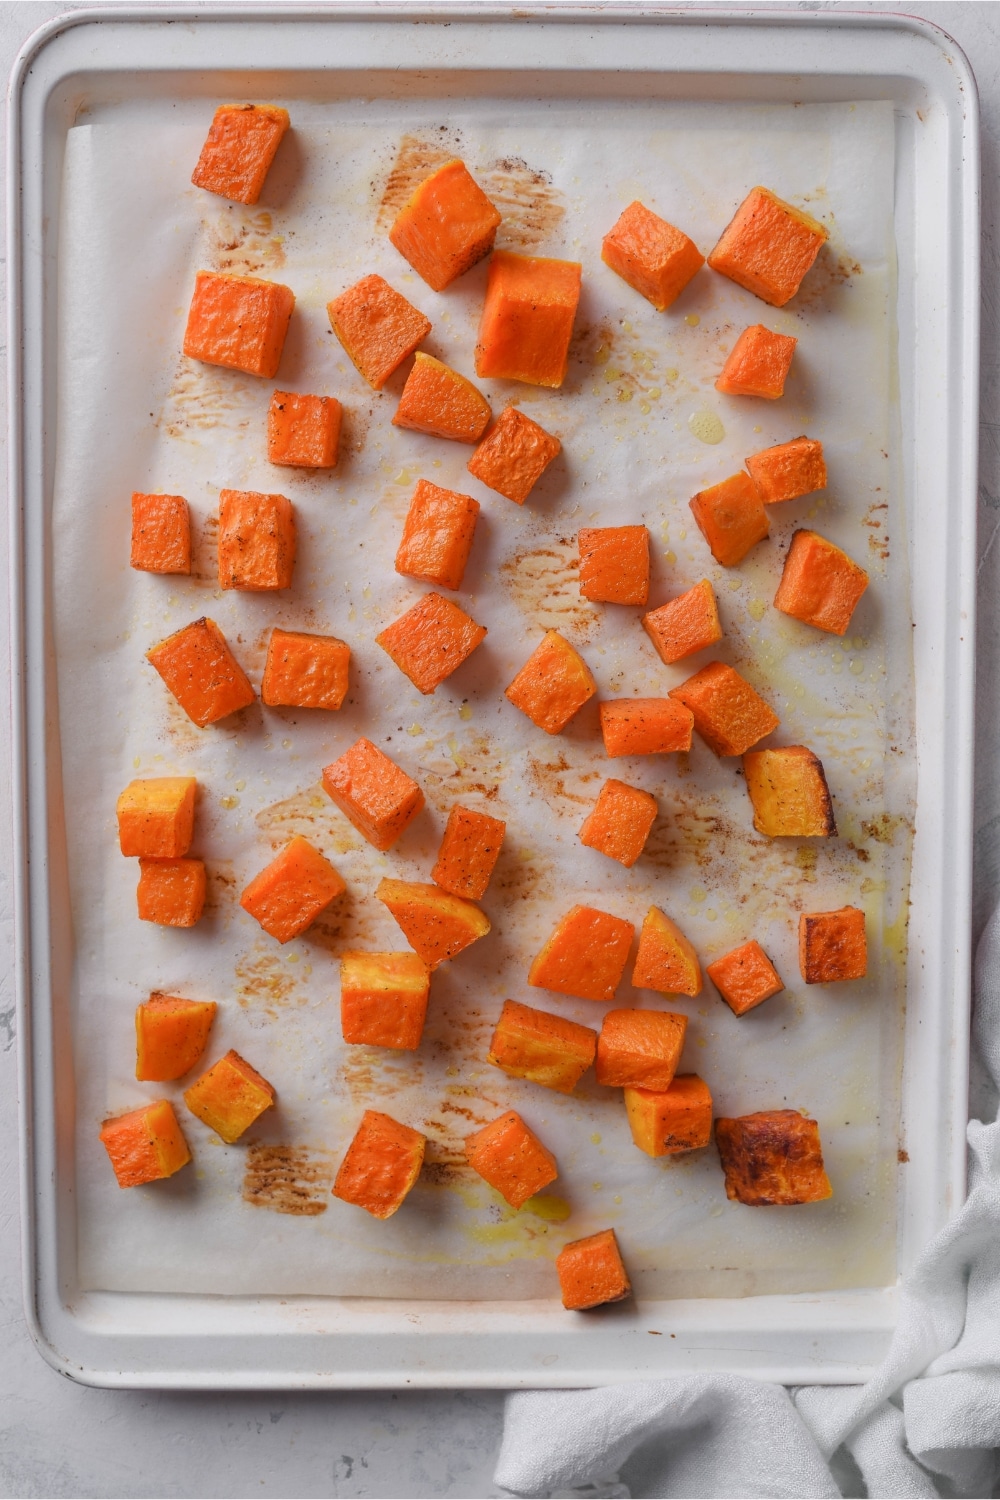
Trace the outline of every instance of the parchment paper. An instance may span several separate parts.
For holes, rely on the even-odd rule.
[[[83,1287],[209,1293],[315,1293],[485,1299],[554,1295],[553,1258],[565,1241],[613,1224],[640,1295],[711,1296],[881,1285],[895,1277],[895,1189],[911,787],[909,632],[903,517],[896,481],[891,106],[878,104],[779,106],[498,101],[289,103],[294,120],[257,207],[230,205],[188,183],[212,109],[197,101],[110,108],[69,132],[59,263],[60,393],[52,578],[76,960],[74,981],[79,1267]],[[633,1148],[619,1095],[586,1079],[572,1099],[507,1078],[485,1062],[488,1039],[507,995],[599,1027],[606,1007],[527,988],[527,966],[560,915],[579,900],[640,922],[654,901],[683,927],[705,962],[756,936],[784,976],[786,991],[738,1021],[709,985],[695,1001],[620,989],[616,1002],[682,1010],[691,1018],[682,1066],[710,1082],[718,1115],[799,1106],[817,1117],[835,1195],[829,1203],[768,1211],[727,1203],[715,1149],[655,1162]],[[510,398],[563,440],[564,450],[522,510],[480,485],[464,468],[471,449],[390,426],[405,370],[378,396],[364,386],[330,331],[324,304],[366,272],[380,271],[433,320],[427,348],[470,376],[485,265],[438,296],[411,272],[385,237],[395,207],[435,160],[459,153],[505,214],[498,245],[581,260],[584,289],[563,390],[480,381],[497,414]],[[607,761],[591,702],[560,737],[547,737],[504,700],[503,689],[550,625],[580,647],[604,695],[661,695],[716,654],[746,674],[782,716],[775,743],[807,743],[822,757],[835,799],[839,839],[770,841],[756,836],[737,761],[718,761],[698,739],[690,755]],[[415,1055],[344,1046],[339,1032],[338,952],[406,945],[373,891],[383,873],[427,880],[449,807],[457,800],[507,819],[506,846],[485,901],[493,933],[434,975],[425,1041]],[[600,238],[637,196],[709,250],[748,189],[759,181],[824,219],[832,238],[791,306],[779,312],[704,269],[668,313],[658,314],[599,261]],[[208,612],[258,685],[271,626],[331,632],[352,645],[352,691],[339,714],[254,708],[201,732],[187,720],[143,658],[148,646]],[[490,629],[485,645],[431,697],[421,697],[373,641],[426,588],[392,571],[403,516],[418,477],[477,496],[483,508],[459,603]],[[276,1085],[279,1102],[237,1146],[226,1147],[182,1106],[182,1087],[135,1082],[133,1008],[154,989],[220,1002],[205,1066],[232,1045]],[[118,853],[114,802],[132,776],[193,772],[201,784],[194,849],[210,866],[209,910],[194,931],[162,930],[135,917],[136,864]],[[643,521],[655,555],[651,606],[709,576],[719,596],[727,640],[715,651],[665,668],[630,610],[582,601],[575,577],[579,526]],[[691,494],[739,469],[746,454],[804,432],[823,439],[831,476],[828,492],[770,510],[772,536],[732,571],[716,567],[687,510]],[[272,383],[188,361],[179,352],[195,271],[207,266],[283,280],[298,298],[278,379]],[[275,596],[218,591],[213,522],[221,487],[284,492],[295,504],[300,542],[294,588]],[[369,849],[319,788],[319,770],[365,733],[420,781],[429,807],[388,855]],[[334,1171],[365,1107],[381,1108],[429,1135],[428,1166],[399,1214],[384,1224],[328,1195]],[[788,536],[812,524],[868,567],[873,580],[844,640],[823,635],[770,609]],[[237,905],[241,889],[295,831],[308,835],[344,873],[349,891],[302,939],[280,948]],[[512,1105],[557,1153],[561,1176],[546,1195],[517,1215],[463,1165],[462,1137]],[[121,1192],[96,1135],[102,1118],[163,1094],[174,1099],[196,1160],[170,1181]],[[265,413],[273,388],[336,394],[347,411],[341,463],[331,475],[274,468],[265,459]],[[863,905],[872,955],[866,982],[806,990],[795,962],[798,912]],[[128,568],[130,492],[160,489],[188,497],[198,539],[192,579],[146,576]],[[632,871],[579,844],[577,832],[607,775],[653,790],[662,814]],[[740,329],[756,321],[800,339],[785,398],[775,403],[718,396],[712,383]]]

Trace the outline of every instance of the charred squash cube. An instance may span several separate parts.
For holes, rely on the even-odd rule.
[[[819,1201],[832,1197],[832,1188],[825,1171],[817,1122],[793,1110],[760,1111],[740,1118],[720,1118],[716,1120],[716,1139],[724,1172],[727,1198],[752,1206],[795,1205]]]
[[[799,960],[802,977],[807,984],[849,981],[863,978],[867,972],[867,950],[865,912],[857,908],[846,906],[835,911],[819,913],[801,913],[799,920]]]

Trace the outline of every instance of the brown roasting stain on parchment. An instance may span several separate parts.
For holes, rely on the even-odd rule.
[[[182,355],[157,423],[169,437],[181,438],[227,425],[243,429],[249,428],[251,419],[248,415],[233,421],[231,415],[245,406],[248,389],[238,372],[226,372],[225,376]]]
[[[285,264],[286,256],[282,237],[272,234],[273,223],[270,213],[263,211],[247,215],[241,220],[236,216],[239,210],[231,210],[206,223],[207,247],[212,269],[223,273],[241,275],[253,275],[263,270],[276,270]]]
[[[361,847],[361,842],[341,813],[337,810],[319,781],[303,790],[260,811],[255,820],[261,832],[265,834],[276,849],[297,836],[304,836],[314,842],[318,841],[323,852],[345,853]]]
[[[600,619],[599,612],[579,593],[579,557],[575,540],[563,537],[552,539],[548,545],[517,555],[501,563],[501,577],[512,598],[528,619],[542,629],[568,633],[571,642],[586,640]]]
[[[442,130],[427,138],[408,134],[401,138],[396,157],[383,190],[378,212],[377,227],[384,230],[390,228],[401,209],[419,185],[437,168],[460,154],[457,137],[450,131]]]
[[[292,1145],[253,1143],[248,1148],[242,1190],[243,1201],[274,1212],[298,1216],[315,1216],[325,1212],[334,1174],[333,1159],[330,1153]]]
[[[236,992],[239,1004],[246,1009],[253,1009],[272,1019],[277,1019],[279,1007],[305,1002],[305,996],[296,994],[295,979],[282,962],[281,958],[269,950],[260,948],[240,956],[235,965]]]

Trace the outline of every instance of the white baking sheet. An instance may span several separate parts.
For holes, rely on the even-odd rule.
[[[895,1279],[895,1179],[911,790],[909,620],[895,449],[892,211],[893,133],[891,105],[535,104],[468,103],[293,104],[293,124],[258,207],[230,206],[188,185],[208,119],[203,104],[130,105],[69,132],[59,263],[61,365],[53,548],[61,730],[77,964],[74,977],[79,1272],[84,1289],[502,1299],[553,1295],[552,1259],[564,1242],[613,1223],[640,1294],[715,1296],[883,1285]],[[639,922],[653,900],[681,924],[706,962],[755,935],[774,958],[788,991],[737,1021],[709,987],[693,1002],[619,990],[618,1001],[685,1010],[691,1021],[683,1064],[708,1080],[721,1115],[792,1105],[818,1117],[835,1198],[796,1210],[754,1210],[726,1202],[715,1149],[659,1163],[633,1149],[618,1095],[587,1080],[572,1100],[506,1078],[484,1062],[489,1033],[508,994],[598,1027],[605,1007],[528,989],[525,969],[555,921],[577,899]],[[437,296],[410,272],[384,237],[391,204],[440,152],[461,154],[506,214],[499,244],[583,261],[584,289],[568,378],[560,393],[485,383],[496,413],[513,396],[565,446],[523,511],[478,484],[464,469],[470,449],[390,427],[401,377],[379,396],[365,388],[329,331],[324,303],[364,273],[379,270],[433,319],[429,348],[469,375],[485,267]],[[581,647],[604,695],[661,694],[715,653],[745,671],[783,717],[778,743],[809,743],[822,757],[835,798],[840,839],[824,843],[758,839],[738,770],[697,743],[689,757],[606,761],[591,703],[562,737],[546,737],[506,703],[501,691],[549,625]],[[416,1056],[345,1047],[340,1039],[336,954],[344,947],[402,947],[400,932],[372,893],[382,873],[426,880],[449,807],[457,798],[508,819],[507,846],[484,903],[493,933],[434,976],[426,1039]],[[196,1164],[167,1183],[121,1193],[96,1136],[103,1116],[182,1089],[135,1083],[132,1010],[154,988],[221,1002],[208,1062],[233,1045],[276,1085],[280,1103],[239,1146],[225,1147],[179,1106]],[[831,241],[792,307],[777,312],[707,271],[661,316],[600,264],[599,238],[636,196],[709,247],[755,181],[805,205],[831,227]],[[191,726],[142,657],[149,645],[206,611],[219,622],[256,684],[271,625],[333,632],[353,646],[353,689],[339,715],[255,709],[203,732]],[[484,507],[460,603],[491,630],[485,645],[431,698],[422,698],[373,642],[374,633],[426,590],[391,569],[403,515],[418,477],[477,495]],[[203,784],[194,850],[210,863],[212,908],[194,932],[160,931],[134,917],[135,866],[116,851],[114,800],[133,775],[194,772]],[[716,584],[728,639],[718,652],[664,668],[631,611],[581,601],[573,570],[578,526],[641,521],[655,542],[653,605],[708,575]],[[772,510],[772,537],[734,571],[717,568],[689,516],[688,496],[739,468],[746,454],[804,431],[823,439],[832,476],[828,493]],[[179,351],[194,272],[205,265],[283,279],[299,299],[276,383],[186,362]],[[212,521],[220,487],[280,490],[296,504],[300,541],[295,588],[276,597],[219,593],[213,573]],[[319,769],[365,733],[423,785],[429,806],[392,852],[378,856],[355,834],[318,787]],[[428,1133],[428,1169],[399,1214],[384,1225],[328,1196],[329,1181],[364,1107],[382,1108]],[[346,876],[349,895],[299,941],[280,949],[238,908],[238,892],[294,831],[310,835]],[[842,642],[769,610],[787,536],[813,523],[869,568],[873,582]],[[557,1152],[561,1176],[541,1203],[516,1215],[462,1165],[461,1137],[513,1105]],[[336,394],[347,408],[343,460],[332,476],[275,469],[265,461],[264,415],[274,387]],[[853,903],[869,913],[870,975],[862,985],[805,989],[794,958],[798,912]],[[188,496],[199,540],[192,580],[134,575],[127,566],[131,490],[160,489]],[[631,872],[580,846],[575,835],[605,775],[650,788],[662,806],[647,852]],[[786,397],[776,404],[719,397],[711,384],[739,329],[757,320],[801,339]]]

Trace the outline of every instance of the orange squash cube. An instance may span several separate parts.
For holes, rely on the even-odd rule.
[[[275,391],[272,396],[267,418],[267,457],[273,465],[322,469],[335,467],[338,459],[342,414],[342,404],[334,397]]]
[[[478,624],[456,604],[435,593],[427,595],[376,636],[375,640],[421,693],[429,695],[467,659],[486,636],[487,628]]]
[[[261,689],[261,699],[267,706],[288,706],[323,709],[334,711],[340,708],[348,690],[350,647],[335,637],[285,631],[275,627],[270,637]]]
[[[761,499],[751,478],[742,471],[695,495],[689,503],[696,522],[717,562],[726,567],[732,567],[739,563],[755,545],[769,535],[769,522]]]
[[[505,408],[490,431],[482,439],[467,464],[467,469],[485,485],[517,504],[523,504],[540,476],[562,449],[559,440],[512,405]]]
[[[864,978],[867,972],[867,949],[865,915],[862,909],[846,906],[835,911],[816,913],[801,913],[799,920],[799,965],[803,980],[808,984],[840,982]]]
[[[404,524],[402,539],[395,558],[395,570],[400,574],[453,590],[460,589],[481,505],[472,497],[440,487],[421,478],[417,483]]]
[[[459,159],[444,163],[419,185],[399,213],[389,232],[390,241],[429,286],[439,292],[492,250],[501,215]]]
[[[802,529],[794,533],[774,601],[775,608],[814,627],[839,636],[845,635],[855,607],[868,586],[868,574],[836,545],[814,532]]]
[[[343,953],[340,960],[341,1020],[344,1041],[350,1044],[361,1044],[401,1050],[415,1050],[421,1042],[429,994],[430,971],[420,956],[412,952],[352,952]]]
[[[656,800],[649,793],[610,777],[602,787],[595,805],[579,832],[580,841],[586,846],[595,849],[629,868],[634,865],[644,847],[658,812]]]
[[[397,410],[392,420],[393,425],[456,441],[474,444],[479,441],[491,418],[491,408],[485,398],[469,380],[433,356],[418,351],[402,392]]]
[[[424,795],[417,783],[367,739],[361,738],[337,760],[322,770],[322,782],[325,790],[340,810],[369,843],[381,851],[389,850],[424,806]]]
[[[804,436],[773,446],[748,457],[745,462],[762,503],[766,505],[796,499],[826,487],[828,479],[822,443]]]
[[[669,1090],[679,1063],[688,1022],[685,1015],[650,1010],[620,1009],[606,1013],[597,1045],[596,1072],[598,1084],[614,1087],[635,1087],[660,1091]]]
[[[650,569],[648,530],[644,525],[629,526],[581,529],[578,535],[580,557],[579,582],[581,595],[593,601],[643,606],[648,601]]]
[[[136,1079],[140,1081],[173,1081],[180,1078],[194,1066],[204,1051],[217,1009],[216,1002],[201,1002],[156,993],[137,1007],[135,1018],[137,1047]]]
[[[694,1074],[677,1074],[666,1091],[626,1087],[624,1091],[624,1102],[634,1144],[652,1158],[704,1148],[709,1144],[711,1137],[713,1106],[710,1090],[701,1078]]]
[[[205,727],[253,703],[256,696],[246,676],[234,658],[222,632],[213,620],[204,616],[154,646],[146,654],[146,658],[160,675],[168,689],[192,721],[200,727]]]
[[[141,857],[149,859],[173,859],[187,854],[192,840],[197,780],[193,777],[162,777],[133,780],[119,796],[116,809],[121,853],[127,857]]]
[[[650,907],[643,922],[632,978],[633,987],[652,989],[665,994],[681,994],[693,997],[701,992],[703,982],[700,966],[694,947],[672,920],[656,907]]]
[[[685,592],[643,616],[642,624],[660,657],[667,665],[718,642],[724,637],[712,584],[707,580],[703,580]]]
[[[283,945],[298,936],[308,928],[323,909],[346,891],[346,883],[326,858],[305,837],[297,836],[245,887],[239,903],[267,933]]]
[[[706,966],[707,972],[723,999],[736,1016],[741,1016],[783,989],[783,982],[758,942],[751,940]]]
[[[546,387],[560,387],[565,377],[569,346],[581,288],[581,265],[569,261],[517,255],[507,251],[496,251],[491,258],[475,356],[475,369],[480,378],[513,379]]]
[[[597,1033],[592,1029],[556,1015],[507,999],[491,1040],[487,1061],[510,1076],[527,1080],[564,1094],[572,1093],[583,1074],[592,1064],[596,1055]]]
[[[781,397],[797,343],[797,338],[769,331],[764,325],[759,324],[747,328],[740,334],[715,383],[716,389],[725,394],[756,397],[773,400]]]
[[[219,503],[218,568],[220,588],[263,592],[291,587],[296,550],[296,529],[291,502],[283,495],[221,490]]]
[[[837,831],[831,797],[821,761],[806,746],[790,746],[748,752],[743,758],[744,777],[754,810],[754,826],[757,831],[771,837],[836,837]]]
[[[170,1101],[159,1100],[123,1115],[105,1120],[100,1131],[100,1138],[106,1149],[120,1188],[140,1185],[170,1177],[192,1159]]]
[[[195,858],[155,859],[140,858],[140,876],[137,889],[137,910],[139,919],[160,925],[187,928],[195,926],[202,915],[206,893],[206,873],[203,861]]]
[[[249,205],[257,203],[267,174],[280,143],[290,124],[288,110],[273,105],[229,104],[217,109],[191,179],[194,185],[228,199]]]
[[[505,696],[541,729],[550,734],[558,734],[580,708],[596,693],[596,682],[582,658],[564,637],[554,630],[549,630],[505,692]]]
[[[618,1246],[614,1230],[608,1230],[568,1243],[555,1259],[563,1306],[569,1310],[587,1310],[598,1306],[623,1300],[631,1295],[631,1285]]]
[[[828,236],[827,230],[813,218],[779,198],[767,189],[759,186],[752,189],[708,257],[708,265],[773,306],[784,306],[795,294]]]
[[[735,1118],[716,1119],[716,1140],[724,1173],[727,1198],[751,1206],[788,1206],[825,1200],[832,1196],[832,1188],[825,1171],[817,1122],[793,1110],[772,1110]]]
[[[453,958],[471,944],[489,933],[491,924],[481,909],[472,902],[443,891],[434,884],[404,881],[386,877],[381,880],[375,894],[388,908],[413,948],[431,970],[446,960]]]
[[[130,564],[133,569],[160,574],[191,574],[191,546],[189,508],[186,500],[180,496],[134,492],[131,499],[132,519]]]
[[[602,260],[658,310],[663,311],[673,303],[705,262],[705,258],[690,238],[636,200],[624,210],[615,225],[602,241]]]
[[[467,1159],[472,1168],[516,1210],[559,1176],[556,1158],[530,1129],[516,1111],[511,1109],[466,1139],[465,1150]]]
[[[506,825],[504,821],[455,804],[451,810],[431,878],[443,890],[456,896],[478,901],[485,893],[502,846]]]
[[[276,1099],[275,1089],[234,1050],[230,1050],[224,1057],[184,1092],[184,1099],[190,1111],[228,1144],[234,1144],[265,1110],[273,1106]]]
[[[605,701],[599,705],[600,722],[606,755],[612,758],[625,755],[646,755],[688,751],[691,747],[694,718],[689,709],[672,699],[648,699],[634,698]]]
[[[295,299],[290,288],[282,284],[250,277],[201,271],[197,274],[183,342],[183,354],[198,361],[234,369],[268,379],[276,376]]]
[[[423,1161],[426,1139],[421,1133],[380,1112],[366,1110],[338,1171],[332,1191],[338,1199],[362,1208],[376,1218],[387,1219],[398,1210],[419,1176]]]
[[[781,724],[777,715],[744,678],[732,668],[720,662],[712,662],[670,692],[670,696],[684,704],[693,712],[695,729],[718,757],[741,755]]]
[[[532,963],[528,977],[528,984],[581,998],[604,1002],[613,1000],[627,960],[634,932],[633,923],[596,909],[576,904],[557,924],[552,934]]]
[[[431,331],[432,325],[429,319],[378,275],[372,273],[347,289],[326,306],[333,331],[364,380],[376,390],[381,390],[386,381],[410,354],[414,352]]]

